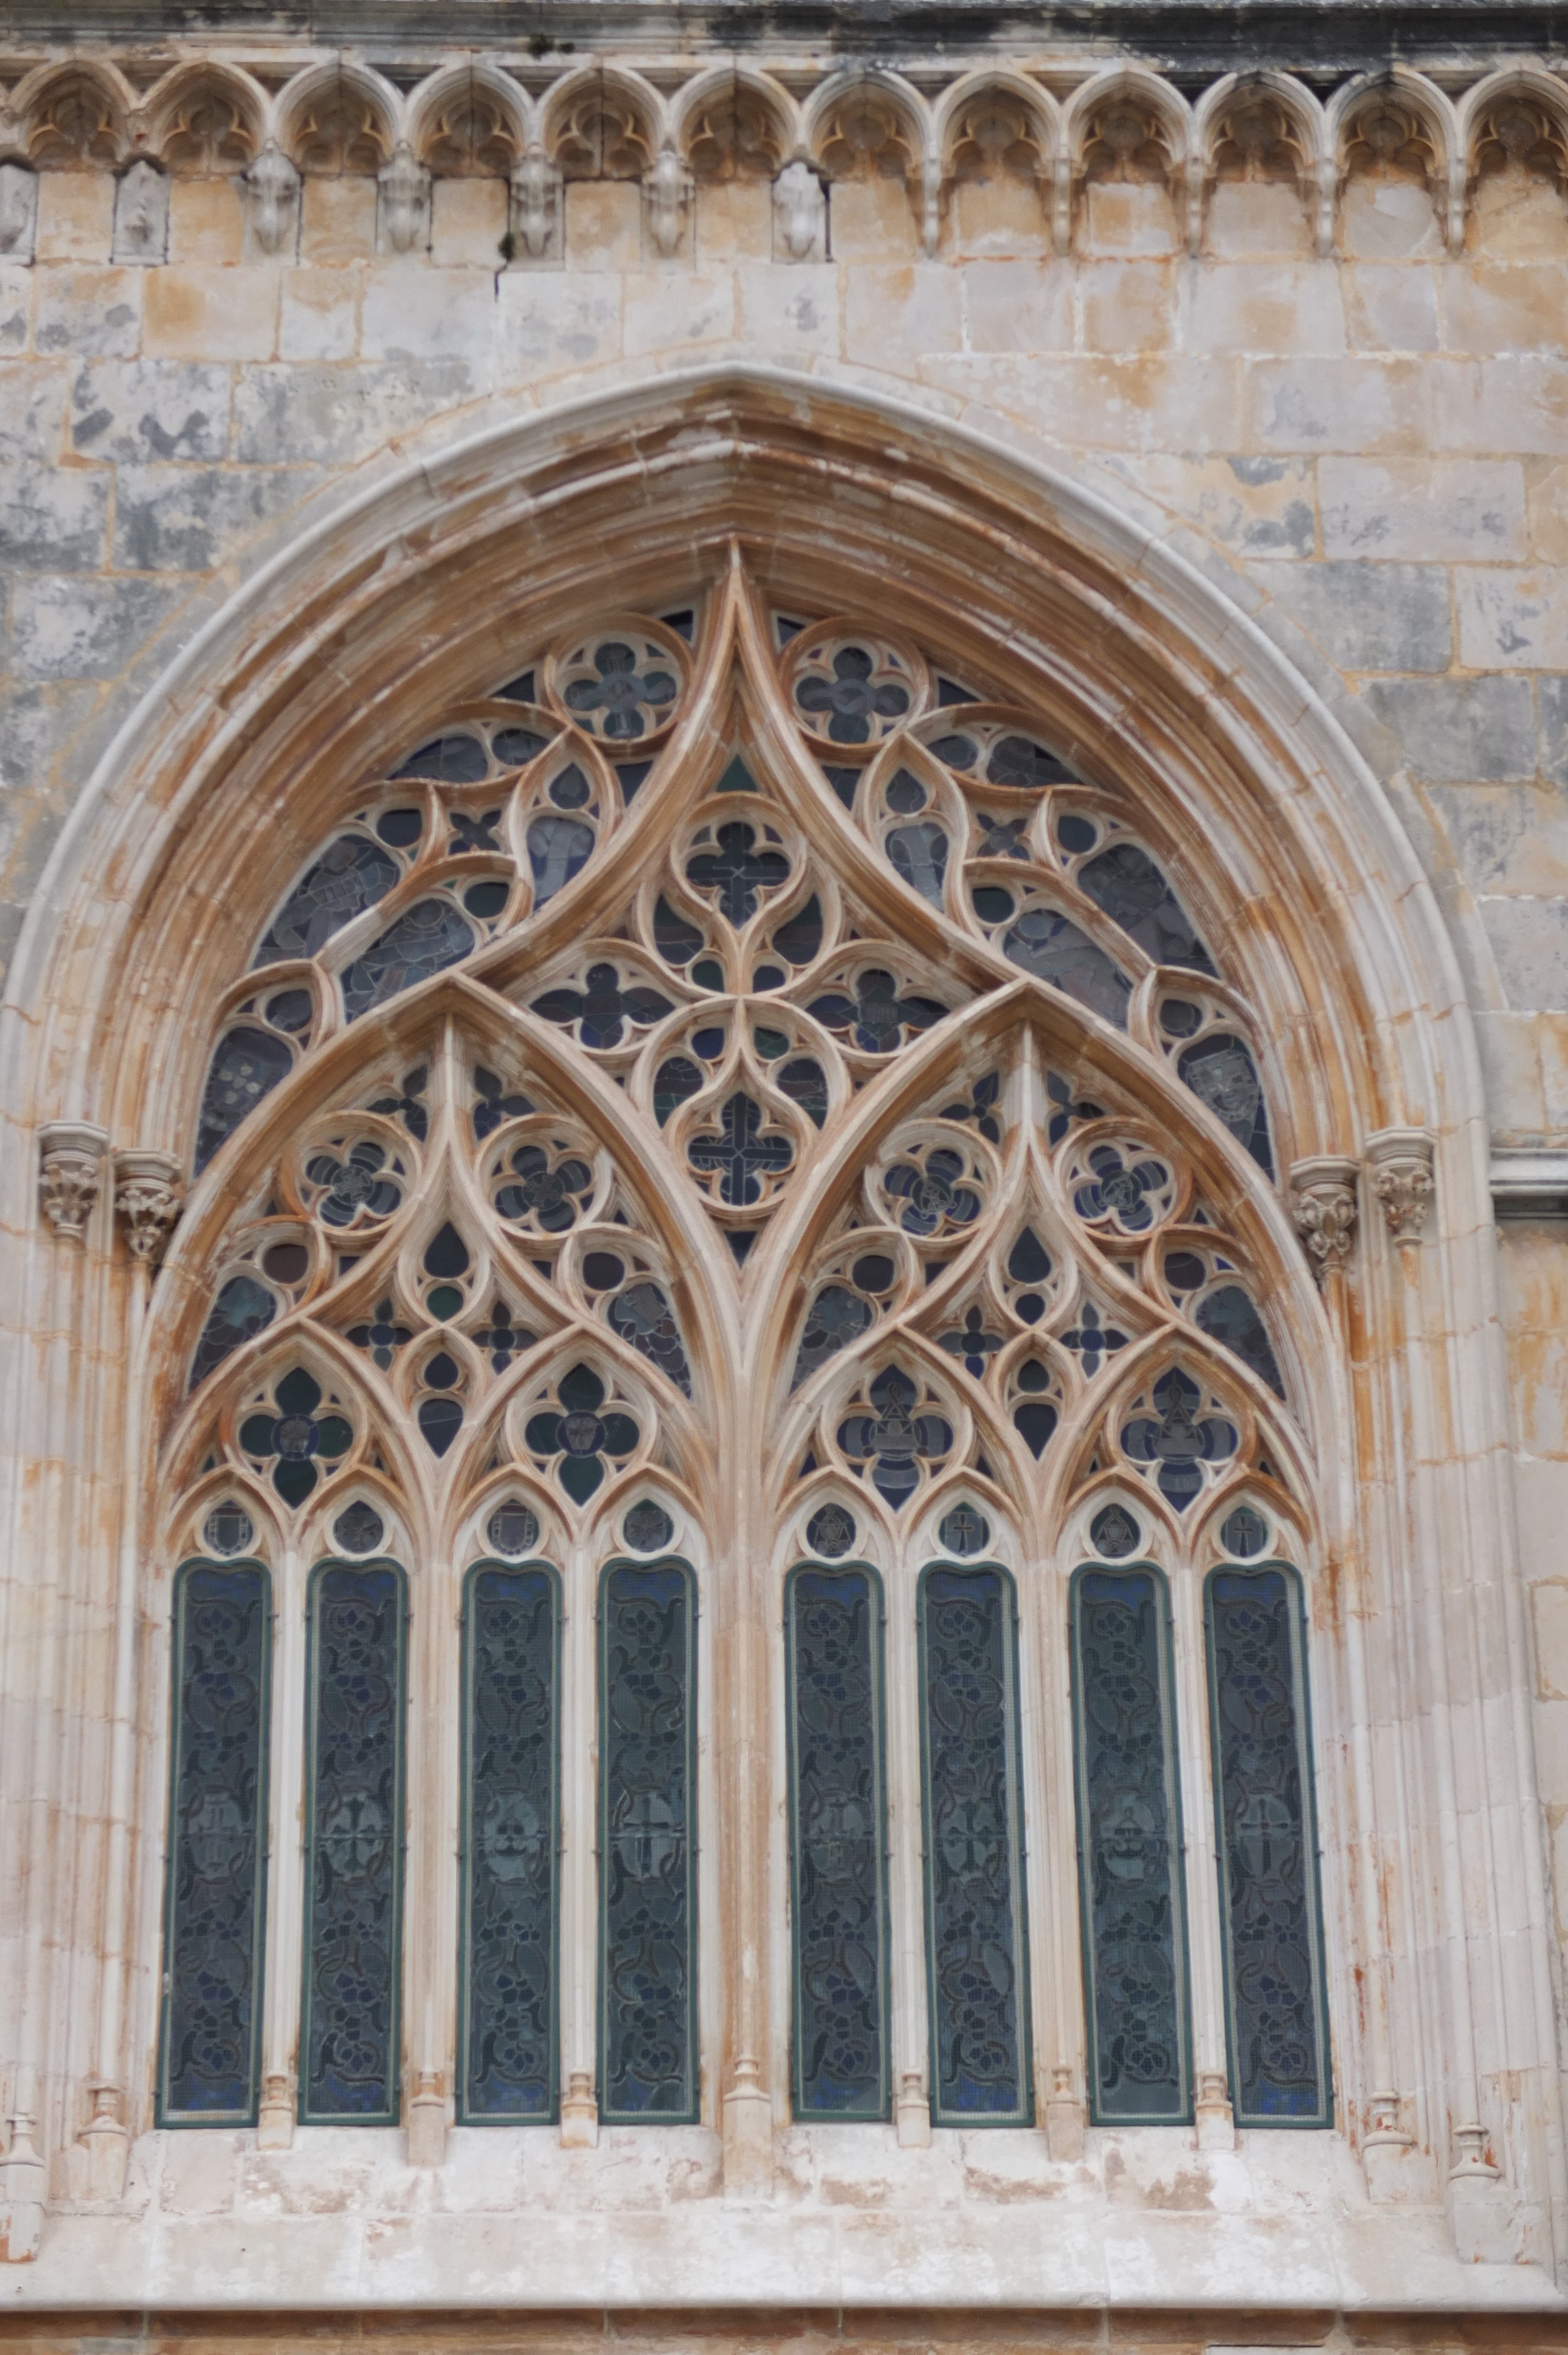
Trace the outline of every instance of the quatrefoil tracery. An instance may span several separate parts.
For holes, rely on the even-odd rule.
[[[460,706],[351,807],[281,900],[224,1009],[203,1112],[200,1164],[350,1023],[375,1024],[454,964],[495,1005],[495,1041],[464,1046],[434,1078],[408,1054],[308,1119],[278,1156],[274,1186],[208,1259],[208,1311],[192,1359],[194,1404],[315,1317],[432,1456],[471,1478],[482,1424],[535,1497],[580,1456],[565,1440],[546,1457],[492,1401],[564,1376],[574,1335],[606,1391],[643,1380],[640,1447],[667,1452],[682,1407],[727,1378],[705,1363],[717,1310],[693,1321],[694,1295],[739,1284],[765,1324],[764,1288],[790,1290],[774,1361],[747,1378],[792,1403],[767,1447],[774,1486],[812,1454],[896,1516],[913,1493],[963,1476],[991,1511],[1071,1455],[1128,1367],[1149,1394],[1095,1445],[1141,1482],[1179,1460],[1228,1479],[1247,1454],[1172,1454],[1189,1436],[1171,1380],[1200,1383],[1192,1425],[1245,1429],[1248,1382],[1286,1392],[1245,1252],[1195,1210],[1192,1166],[1135,1087],[1048,1066],[1025,1020],[980,1056],[953,1051],[991,996],[1023,982],[1124,1033],[1163,1063],[1192,1109],[1271,1171],[1271,1140],[1245,1004],[1220,974],[1171,863],[1128,804],[1075,773],[1038,719],[897,635],[850,619],[736,623],[749,592],[736,586],[671,621],[625,615],[560,637],[484,698]],[[471,1267],[436,1305],[407,1225],[439,1209],[465,1241]],[[1244,1406],[1217,1407],[1207,1365],[1240,1367]],[[912,1108],[899,1074],[923,1059],[948,1071]],[[601,856],[628,824],[641,829],[630,874]],[[917,1436],[890,1473],[893,1424]],[[1128,1455],[1125,1433],[1149,1426],[1150,1454]],[[728,1245],[709,1260],[689,1220]]]

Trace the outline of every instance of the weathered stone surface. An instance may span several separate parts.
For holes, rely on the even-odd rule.
[[[1531,777],[1536,771],[1535,723],[1529,681],[1502,678],[1432,681],[1373,680],[1364,691],[1374,714],[1392,730],[1414,775],[1431,783],[1510,782]]]
[[[225,470],[197,466],[151,465],[122,467],[118,474],[112,556],[116,569],[125,571],[206,571],[216,566],[253,527],[280,515],[311,493],[322,477],[315,470],[297,468]]]
[[[471,362],[459,355],[397,367],[273,368],[246,371],[236,384],[233,409],[233,454],[242,464],[351,464],[429,414],[472,399],[477,389]]]
[[[70,445],[82,457],[132,464],[158,461],[216,461],[228,456],[232,378],[227,367],[147,360],[127,363],[94,362],[75,370],[70,381]]]
[[[18,582],[11,602],[16,670],[25,677],[37,679],[112,678],[132,660],[172,612],[181,592],[158,583],[133,580],[100,581],[48,577]]]
[[[91,571],[103,559],[111,485],[102,474],[48,470],[40,465],[12,463],[0,466],[0,559],[14,570]]]
[[[1438,568],[1349,562],[1326,562],[1270,574],[1274,593],[1337,665],[1348,671],[1440,672],[1447,668],[1452,650],[1449,581]]]

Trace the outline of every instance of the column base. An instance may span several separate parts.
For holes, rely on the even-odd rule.
[[[410,2168],[439,2169],[445,2161],[448,2126],[447,2105],[439,2072],[420,2072],[417,2075],[408,2111],[408,2158]]]
[[[1233,2151],[1236,2146],[1234,2115],[1225,2078],[1217,2072],[1200,2073],[1194,2113],[1197,2147],[1208,2151]]]
[[[561,2103],[560,2122],[560,2144],[563,2148],[597,2148],[599,2140],[599,2114],[592,2076],[588,2072],[574,2072],[569,2075],[567,2091]]]
[[[899,2147],[906,2148],[930,2147],[932,2137],[930,2108],[921,2072],[904,2072],[895,2105],[896,2131]]]
[[[291,2081],[284,2074],[272,2074],[265,2077],[259,2112],[257,2132],[258,2149],[266,2150],[286,2150],[291,2147],[295,2125],[295,2105]]]
[[[769,2200],[775,2190],[771,2099],[760,2082],[756,2062],[745,2058],[736,2063],[734,2080],[723,2102],[724,2195],[726,2200]]]
[[[84,2198],[95,2201],[119,2201],[125,2194],[131,2135],[122,2117],[122,2098],[119,2087],[101,2082],[92,2086],[93,2115],[79,2140],[86,2160],[81,2171]]]

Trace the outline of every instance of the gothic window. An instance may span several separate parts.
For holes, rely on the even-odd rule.
[[[1020,687],[1017,664],[961,662],[887,618],[779,607],[740,568],[648,613],[589,613],[495,666],[375,755],[264,879],[187,1078],[192,1203],[153,1311],[175,1374],[159,1437],[163,1543],[175,1563],[161,2118],[173,2125],[294,2111],[304,2125],[394,2123],[410,2098],[471,2125],[714,2125],[725,2090],[701,2066],[737,1986],[724,1880],[747,1842],[771,1841],[759,1982],[789,1993],[789,2104],[808,2127],[927,2112],[934,2127],[1028,2126],[1045,2070],[1106,2123],[1179,2122],[1227,2065],[1235,2115],[1252,2125],[1322,2125],[1332,2108],[1307,1689],[1317,1470],[1272,1182],[1295,1145],[1234,943],[1245,935],[1205,850]],[[1078,1881],[1082,1968],[1063,1974],[1055,1894]],[[735,1828],[742,1739],[766,1784],[743,1838]],[[758,1680],[736,1707],[732,1630],[747,1611]],[[1213,1819],[1222,1854],[1201,1872],[1181,1832]]]

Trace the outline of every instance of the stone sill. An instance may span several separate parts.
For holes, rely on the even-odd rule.
[[[1198,2149],[1192,2128],[1089,2129],[1082,2161],[1052,2161],[1041,2133],[940,2133],[927,2148],[900,2147],[892,2126],[781,2127],[772,2199],[725,2199],[718,2137],[704,2128],[605,2129],[596,2149],[567,2149],[548,2128],[451,2128],[440,2166],[412,2168],[398,2129],[300,2129],[288,2151],[258,2150],[255,2133],[144,2134],[132,2145],[128,2196],[114,2207],[50,2206],[37,2261],[0,2267],[0,2308],[304,2308],[499,2307],[524,2309],[836,2307],[1017,2309],[1108,2307],[1568,2311],[1546,2273],[1530,2264],[1461,2263],[1426,2172],[1404,2188],[1411,2202],[1372,2204],[1360,2162],[1340,2134],[1242,2133],[1233,2151]]]

